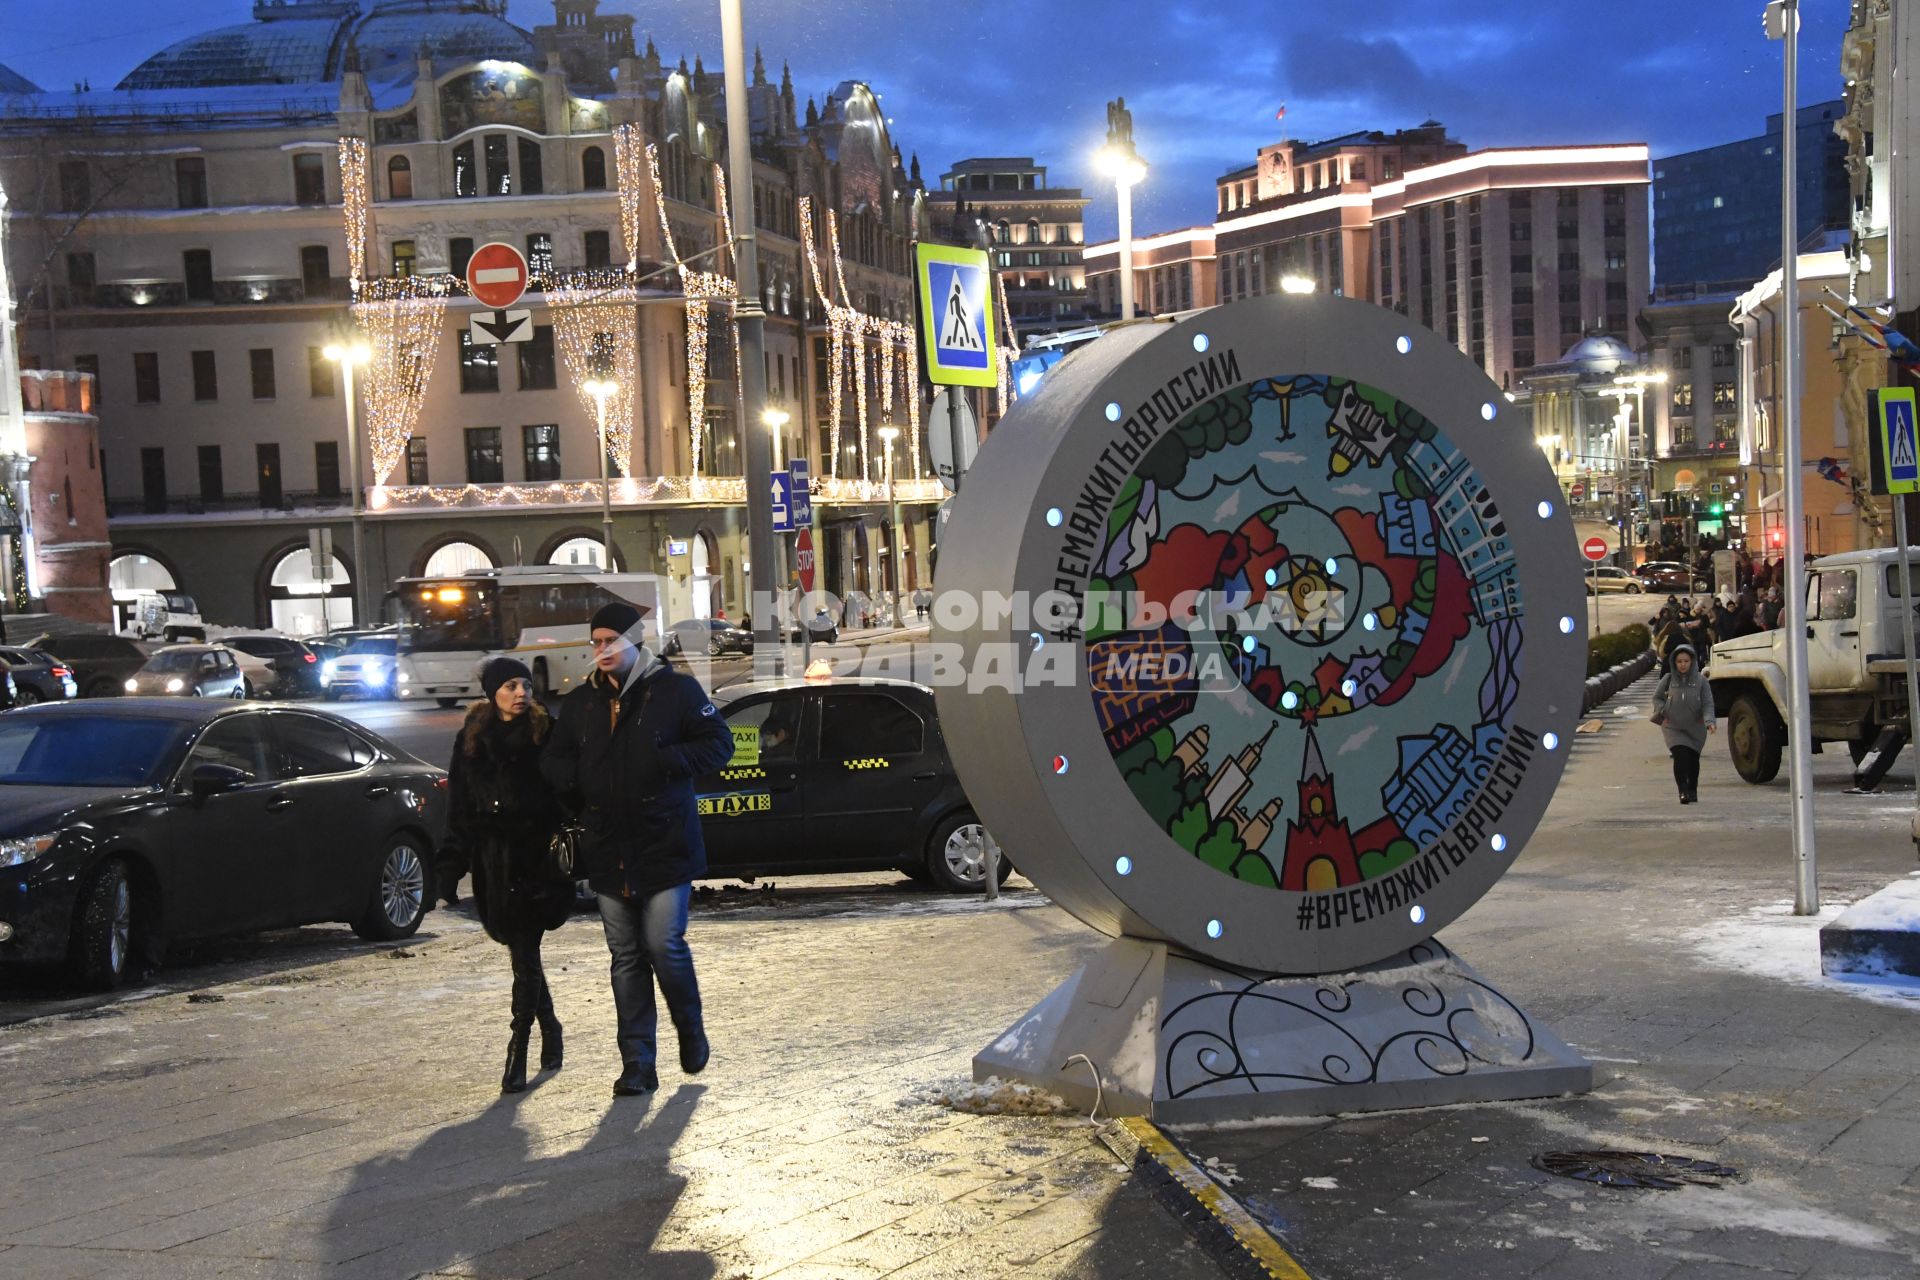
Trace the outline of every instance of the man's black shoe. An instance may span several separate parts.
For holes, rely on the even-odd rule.
[[[657,1090],[659,1086],[657,1072],[653,1067],[629,1063],[613,1086],[613,1095],[617,1097],[640,1096]]]
[[[696,1032],[689,1036],[682,1036],[680,1040],[680,1061],[683,1071],[689,1075],[695,1075],[701,1072],[708,1063],[710,1056],[710,1044],[704,1032]]]

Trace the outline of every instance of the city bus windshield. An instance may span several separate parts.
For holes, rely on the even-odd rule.
[[[396,595],[402,621],[398,647],[402,652],[493,651],[502,647],[497,592],[494,584],[451,581],[404,584]]]

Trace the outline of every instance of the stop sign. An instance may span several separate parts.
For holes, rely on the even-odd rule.
[[[1593,536],[1585,540],[1582,545],[1583,554],[1589,561],[1598,562],[1605,560],[1609,554],[1606,542],[1598,536]]]
[[[467,269],[467,285],[472,296],[485,306],[497,310],[511,307],[524,293],[528,277],[528,267],[525,257],[513,245],[491,241],[474,251]]]
[[[810,529],[804,529],[798,534],[795,545],[795,565],[801,589],[809,594],[814,589],[815,575],[814,552]]]

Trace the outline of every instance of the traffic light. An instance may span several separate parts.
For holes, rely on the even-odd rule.
[[[1723,515],[1725,509],[1723,503],[1717,501],[1710,504],[1709,512],[1713,516],[1718,517]]]

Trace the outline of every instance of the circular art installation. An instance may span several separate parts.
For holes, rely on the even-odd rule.
[[[970,798],[1020,869],[1081,920],[1109,934],[1165,941],[1196,955],[1269,973],[1323,973],[1377,962],[1427,939],[1482,897],[1523,847],[1557,785],[1585,674],[1586,639],[1574,533],[1552,472],[1496,386],[1459,352],[1390,311],[1338,298],[1283,296],[1221,307],[1179,322],[1120,328],[1066,360],[996,428],[966,479],[942,544],[935,640],[958,645],[965,681],[937,681],[941,718]]]

